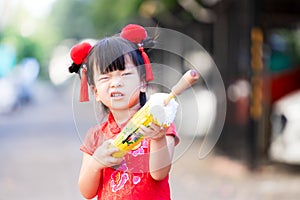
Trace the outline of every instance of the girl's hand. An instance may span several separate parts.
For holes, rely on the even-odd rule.
[[[166,133],[166,128],[159,126],[153,123],[152,124],[151,122],[149,127],[143,126],[140,127],[140,133],[144,135],[144,137],[149,138],[153,140],[159,140],[165,137]]]
[[[106,140],[102,145],[97,148],[93,155],[93,157],[103,168],[106,167],[110,167],[118,165],[123,161],[123,158],[116,158],[112,156],[112,154],[119,151],[120,150],[112,145],[112,140]]]

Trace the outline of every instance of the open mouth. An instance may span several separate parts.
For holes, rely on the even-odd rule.
[[[120,92],[112,92],[110,96],[113,97],[120,97],[125,96]]]

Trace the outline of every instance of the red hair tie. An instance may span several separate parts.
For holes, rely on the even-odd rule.
[[[147,38],[147,34],[146,30],[142,26],[135,24],[129,24],[122,29],[120,36],[125,39],[132,42],[137,44],[138,46],[145,64],[146,76],[146,81],[150,81],[154,80],[152,69],[149,58],[144,49],[141,42]]]
[[[92,47],[89,43],[85,42],[81,43],[80,43],[73,46],[70,53],[71,58],[76,65],[80,65],[84,62]],[[80,97],[80,102],[84,102],[89,101],[88,86],[88,84],[86,72],[87,70],[85,66],[83,68],[82,66],[81,78]]]
[[[83,63],[83,62],[86,58],[89,52],[92,47],[89,43],[85,42],[81,43],[80,43],[73,46],[70,53],[71,58],[75,64],[79,65]]]

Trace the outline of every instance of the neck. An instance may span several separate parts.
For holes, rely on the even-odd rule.
[[[138,104],[134,106],[125,110],[110,110],[117,124],[120,125],[128,121],[130,117],[131,118],[138,110],[139,108],[140,110],[140,105]]]

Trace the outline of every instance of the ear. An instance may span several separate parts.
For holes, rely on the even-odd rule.
[[[140,91],[145,93],[147,88],[147,84],[145,80],[143,80],[145,79],[141,80],[140,87]]]

